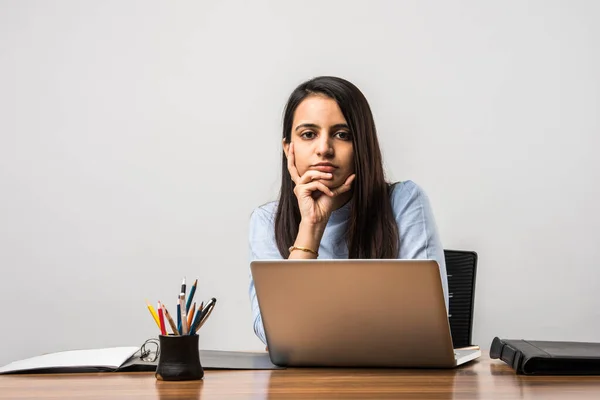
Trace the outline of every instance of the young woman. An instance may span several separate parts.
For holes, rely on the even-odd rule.
[[[348,81],[335,77],[317,77],[298,86],[290,96],[284,112],[283,133],[282,178],[279,200],[259,207],[251,214],[249,235],[250,259],[340,259],[344,258],[365,259],[435,259],[439,264],[447,307],[448,303],[447,278],[443,250],[429,203],[425,193],[411,180],[390,185],[385,179],[374,120],[367,100],[357,87]],[[250,276],[250,294],[256,335],[266,344],[265,335],[253,281]]]

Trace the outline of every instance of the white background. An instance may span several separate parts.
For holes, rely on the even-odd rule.
[[[389,181],[414,179],[430,196],[445,248],[477,250],[479,256],[473,341],[487,348],[493,337],[599,341],[600,165],[597,155],[600,144],[600,3],[595,1],[442,1],[70,1],[5,1],[0,1],[0,329],[0,364],[43,353],[70,349],[139,344],[158,333],[144,302],[161,300],[174,309],[181,279],[200,278],[198,299],[218,298],[217,307],[201,332],[202,349],[258,350],[265,348],[253,334],[248,293],[248,219],[254,207],[276,198],[279,187],[281,120],[284,103],[296,85],[316,75],[336,75],[351,80],[365,93],[374,111]]]

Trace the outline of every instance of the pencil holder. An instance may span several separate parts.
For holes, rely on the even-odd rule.
[[[159,335],[160,351],[157,368],[155,373],[156,379],[166,381],[201,380],[204,375],[204,371],[200,362],[199,349],[199,336],[196,334],[192,335]]]

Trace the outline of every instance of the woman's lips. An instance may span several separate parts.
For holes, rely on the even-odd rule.
[[[310,168],[319,171],[328,173],[332,173],[338,168],[333,166],[315,165],[317,166],[313,166]]]

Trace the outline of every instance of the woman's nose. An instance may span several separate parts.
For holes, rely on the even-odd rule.
[[[333,148],[329,137],[323,137],[327,135],[321,135],[321,137],[318,142],[317,145],[317,155],[322,156],[328,155],[332,155],[333,153]]]

